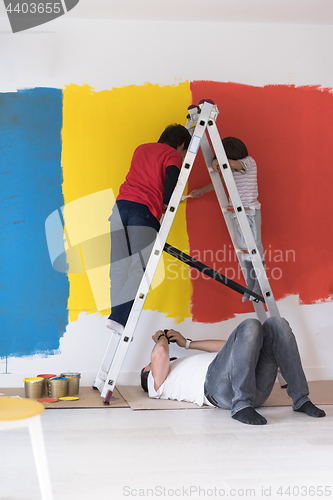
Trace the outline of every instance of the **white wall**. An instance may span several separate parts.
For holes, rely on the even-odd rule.
[[[228,81],[260,86],[270,84],[319,85],[332,88],[333,70],[328,58],[332,44],[332,30],[330,25],[302,25],[226,23],[117,21],[83,20],[60,18],[40,27],[13,35],[9,30],[9,21],[4,17],[0,17],[0,29],[1,43],[0,48],[1,66],[0,91],[14,91],[19,88],[32,88],[38,86],[61,88],[70,83],[80,84],[88,83],[97,91],[132,84],[140,85],[146,82],[172,85],[175,81],[198,80]]]
[[[330,55],[333,44],[332,26],[267,24],[141,21],[81,20],[63,17],[41,27],[12,35],[7,17],[0,17],[0,92],[8,92],[23,88],[44,87],[62,88],[69,83],[82,84],[86,82],[98,91],[133,84],[140,85],[144,83],[173,84],[178,81],[209,80],[240,83],[259,86],[270,84],[318,85],[333,88],[333,67],[330,63]],[[105,319],[92,315],[81,314],[77,322],[69,324],[58,353],[50,357],[12,358],[0,362],[0,373],[9,372],[1,377],[0,386],[21,386],[23,377],[43,372],[81,371],[83,386],[92,383],[108,341],[108,331],[105,326]],[[306,373],[310,380],[333,378],[333,367],[330,359],[333,348],[333,303],[329,302],[315,305],[299,305],[297,297],[289,297],[279,302],[281,314],[286,316],[293,327],[297,337]],[[158,328],[173,327],[173,321],[156,312],[144,311],[119,380],[119,384],[138,383],[137,371],[147,362],[152,343],[150,336]],[[233,327],[247,315],[243,315],[216,325],[192,324],[189,319],[176,327],[190,338],[214,337],[227,338]],[[174,353],[180,355],[180,350],[173,346]]]

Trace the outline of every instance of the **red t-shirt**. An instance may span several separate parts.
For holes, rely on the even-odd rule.
[[[182,164],[182,156],[177,150],[167,144],[155,143],[141,144],[135,151],[132,158],[130,169],[125,181],[121,186],[117,200],[125,200],[145,204],[156,218],[159,221],[162,215],[163,209],[164,187],[165,174],[167,166],[175,165],[180,171]]]

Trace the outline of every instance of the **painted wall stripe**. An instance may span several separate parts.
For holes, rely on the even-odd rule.
[[[0,261],[0,311],[1,321],[0,356],[22,356],[40,352],[45,353],[55,351],[59,345],[59,336],[64,333],[68,319],[67,307],[68,289],[68,275],[54,271],[51,264],[45,237],[45,221],[49,214],[63,205],[61,161],[62,96],[62,90],[37,88],[14,93],[0,94],[0,125],[1,185],[0,206],[1,210],[0,225],[1,256]]]

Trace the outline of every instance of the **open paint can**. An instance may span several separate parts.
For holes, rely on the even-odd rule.
[[[42,397],[44,389],[44,379],[41,377],[29,377],[31,378],[26,378],[23,380],[25,388],[25,397],[31,399],[38,399]]]
[[[73,396],[78,394],[79,392],[79,386],[81,374],[79,373],[66,372],[61,374],[61,377],[66,377],[68,380],[68,396]]]
[[[60,399],[58,398],[63,397],[67,396],[68,392],[68,379],[64,377],[56,377],[48,379],[49,393],[50,398]]]
[[[57,376],[56,374],[40,374],[36,376],[44,379],[44,388],[43,395],[48,395],[49,391],[48,386],[48,381],[49,379]]]

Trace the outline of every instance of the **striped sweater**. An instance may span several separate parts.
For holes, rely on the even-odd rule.
[[[241,200],[243,204],[244,208],[259,209],[261,205],[257,199],[258,195],[257,174],[257,166],[255,161],[252,157],[248,156],[239,160],[243,165],[244,169],[237,171],[233,170],[233,174],[234,178]]]

